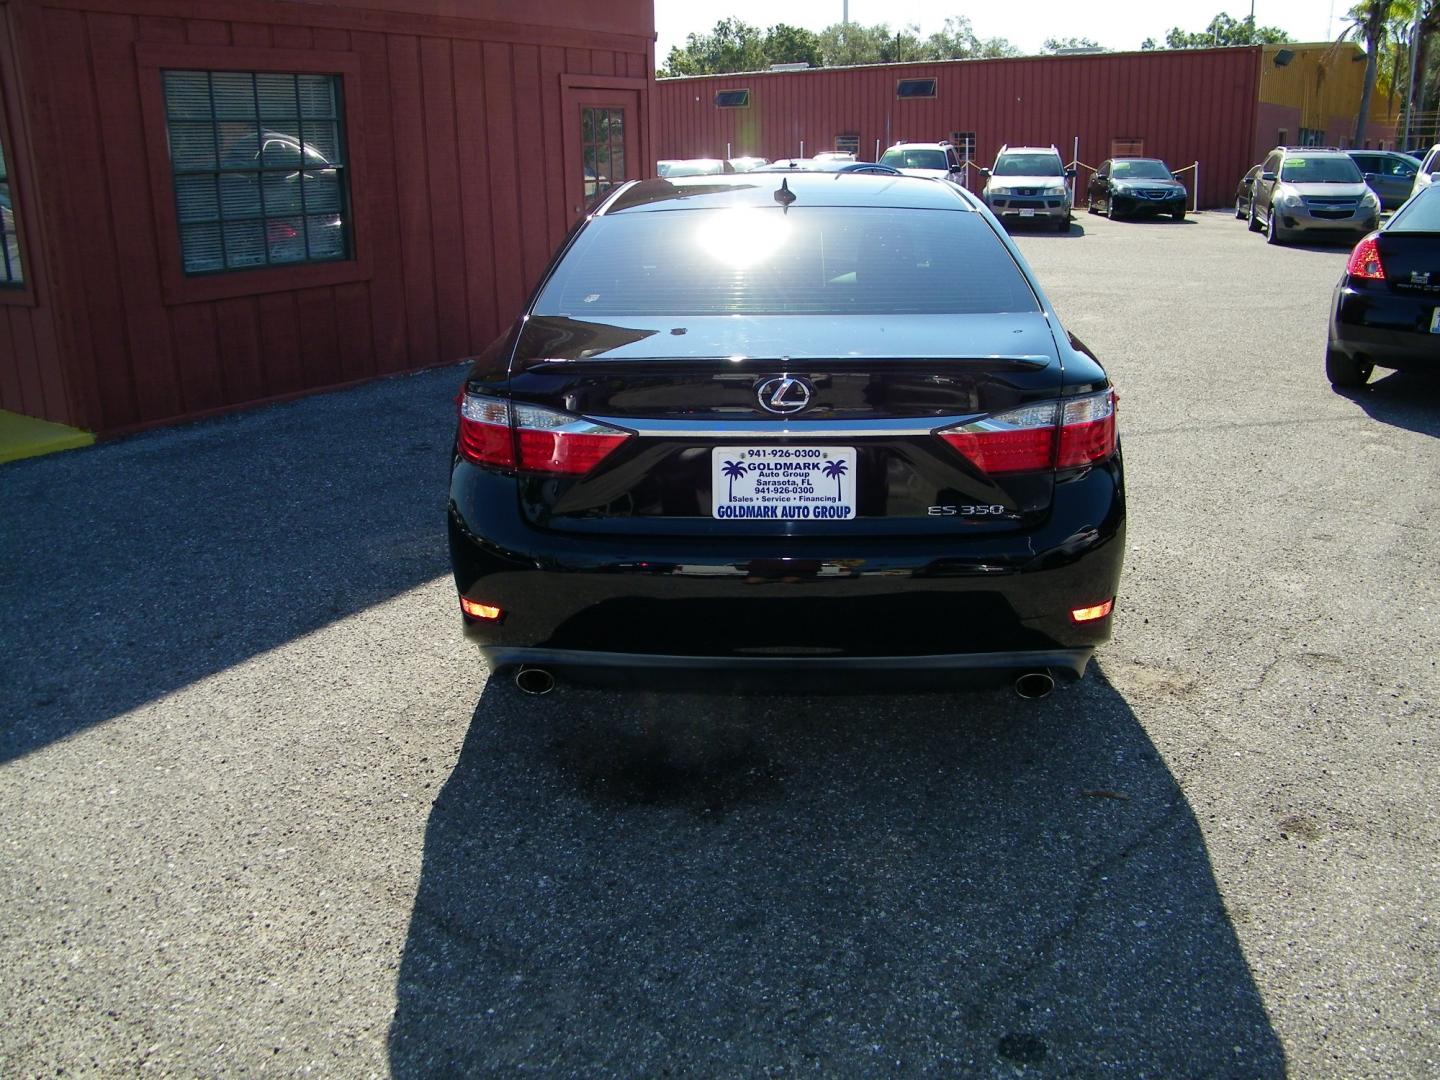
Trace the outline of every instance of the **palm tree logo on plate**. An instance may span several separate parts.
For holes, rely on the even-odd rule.
[[[744,477],[747,471],[746,465],[735,461],[726,460],[722,469],[723,475],[729,479],[729,501],[733,501],[733,487],[735,479]]]
[[[841,460],[832,460],[823,467],[823,474],[828,478],[835,479],[837,487],[837,504],[842,502],[841,485],[841,478],[848,470],[847,464]]]

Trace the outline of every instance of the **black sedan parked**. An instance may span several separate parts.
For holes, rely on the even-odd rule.
[[[1025,695],[1048,693],[1052,671],[1079,677],[1096,645],[1108,639],[1124,549],[1124,488],[1112,386],[1098,362],[1064,331],[1017,250],[978,199],[954,184],[904,176],[795,172],[632,182],[609,194],[571,236],[507,336],[474,362],[461,393],[449,507],[450,549],[466,634],[526,692],[548,691],[556,672],[634,680],[668,674],[775,673],[790,687],[807,678],[885,677],[907,686],[1001,672]]]
[[[1237,185],[1235,201],[1235,218],[1243,220],[1247,220],[1250,216],[1254,195],[1254,186],[1259,177],[1263,166],[1258,165],[1251,168],[1241,179]]]
[[[1333,297],[1326,362],[1326,374],[1335,388],[1358,387],[1367,381],[1374,367],[1440,369],[1440,185],[1431,185],[1412,197],[1385,226],[1362,239],[1355,247]]]
[[[1087,192],[1087,209],[1092,213],[1103,213],[1112,218],[1167,214],[1181,220],[1185,219],[1188,191],[1175,178],[1163,161],[1149,158],[1116,158],[1103,162],[1092,177]]]

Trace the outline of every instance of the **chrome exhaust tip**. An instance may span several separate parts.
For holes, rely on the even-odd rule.
[[[514,682],[517,688],[522,692],[529,695],[536,696],[547,694],[553,690],[555,685],[555,679],[551,672],[545,669],[537,667],[519,667],[514,676]]]
[[[1054,687],[1054,679],[1048,671],[1041,670],[1024,674],[1017,678],[1014,687],[1017,694],[1022,698],[1028,700],[1037,700],[1047,697],[1052,691]]]

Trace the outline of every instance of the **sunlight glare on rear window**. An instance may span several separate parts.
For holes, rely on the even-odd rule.
[[[737,208],[706,215],[695,235],[700,250],[730,267],[741,269],[766,261],[786,244],[791,235],[789,219],[746,208]]]

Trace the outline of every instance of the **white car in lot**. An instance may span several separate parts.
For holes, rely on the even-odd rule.
[[[1419,191],[1440,181],[1440,142],[1429,149],[1424,158],[1420,168],[1415,177],[1411,192],[1412,196]]]

